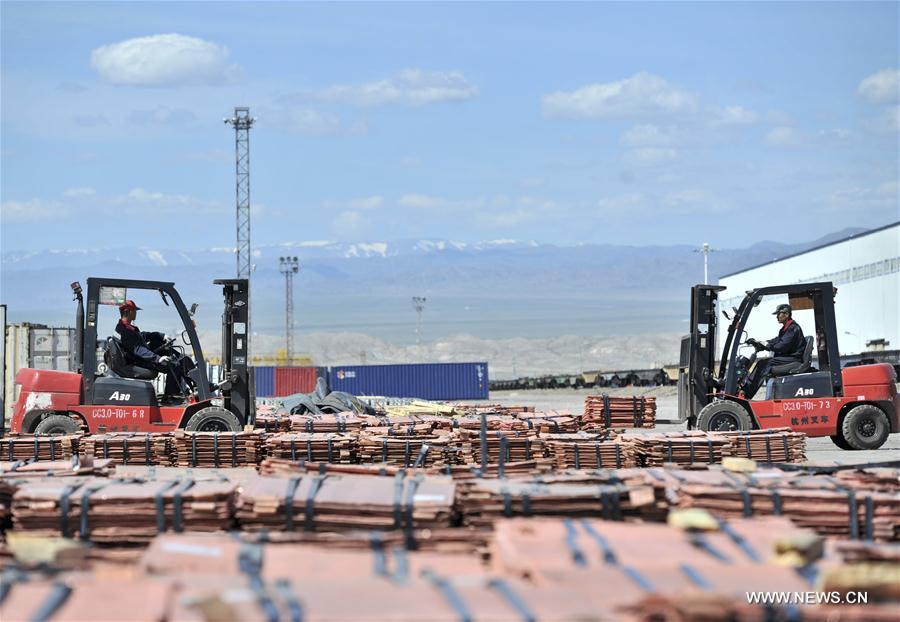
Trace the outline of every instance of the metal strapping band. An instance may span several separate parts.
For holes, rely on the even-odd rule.
[[[708,459],[708,463],[711,464],[714,462],[714,456],[712,439],[707,439]]]
[[[713,591],[713,585],[695,568],[686,563],[682,563],[680,566],[681,571],[686,575],[693,585],[704,591]]]
[[[374,570],[374,574],[377,576],[387,576],[386,560],[383,543],[380,532],[372,531],[369,537],[370,546],[373,552]]]
[[[872,496],[868,496],[864,499],[865,515],[865,540],[872,541],[874,537],[874,526],[873,522],[874,516],[874,500]]]
[[[404,455],[404,467],[408,469],[410,465],[409,463],[411,452],[410,440],[408,438],[405,440]]]
[[[145,464],[149,465],[152,463],[151,450],[150,437],[148,433],[144,437],[145,459]]]
[[[651,582],[634,568],[629,566],[621,565],[619,566],[627,576],[642,589],[647,592],[654,592],[655,588]]]
[[[413,466],[417,468],[423,467],[425,463],[429,449],[429,445],[427,443],[423,443],[418,454]]]
[[[294,593],[290,582],[286,579],[281,578],[275,581],[275,589],[286,603],[290,617],[290,622],[302,622],[304,617],[303,607],[300,601]]]
[[[55,461],[56,457],[55,456],[56,452],[55,449],[55,440],[53,436],[52,435],[49,439],[50,451],[50,457],[51,461]]]
[[[313,432],[313,424],[311,419],[309,419],[305,421],[305,430],[308,434]]]
[[[330,436],[326,441],[327,453],[327,462],[332,464],[333,460],[333,440]]]
[[[481,454],[480,459],[480,464],[482,472],[485,472],[488,462],[488,454],[487,431],[488,426],[487,423],[487,416],[483,413],[480,420],[480,450]]]
[[[635,428],[641,427],[639,421],[638,405],[637,396],[632,396],[632,404],[633,424]]]
[[[439,576],[429,569],[422,572],[422,576],[429,581],[438,589],[453,608],[461,622],[472,622],[473,617],[466,605],[452,585],[445,579]]]
[[[523,515],[527,517],[531,515],[531,501],[529,493],[525,491],[521,492],[522,510]]]
[[[237,433],[232,433],[231,436],[231,455],[232,459],[231,461],[232,467],[236,467],[237,465],[236,443]]]
[[[732,562],[730,558],[724,554],[711,544],[704,533],[698,531],[687,533],[690,543],[695,547],[702,550],[712,556],[726,564],[731,564]]]
[[[396,473],[394,483],[393,515],[394,519],[394,529],[401,529],[402,517],[402,510],[401,506],[402,492],[404,487],[406,474],[405,470],[402,469]]]
[[[611,501],[610,496],[608,491],[601,486],[600,491],[600,497],[602,509],[602,515],[605,520],[612,520],[612,512]]]
[[[573,444],[574,454],[575,469],[581,469],[580,462],[580,455],[579,446],[577,441]]]
[[[193,467],[197,466],[196,442],[196,432],[191,435],[191,466]]]
[[[165,524],[165,504],[164,493],[178,484],[180,480],[174,480],[169,482],[156,493],[154,497],[154,501],[156,510],[156,517],[157,529],[159,533],[163,533],[166,529]]]
[[[666,439],[667,451],[667,462],[672,462],[673,458],[673,449],[671,439]]]
[[[72,588],[62,583],[55,583],[46,599],[42,602],[40,606],[29,619],[29,622],[45,622],[50,619],[53,615],[65,602],[69,597],[72,591]]]
[[[510,492],[506,489],[502,489],[501,493],[503,504],[503,512],[505,517],[510,517],[513,515],[512,508],[512,501]]]
[[[616,468],[621,468],[622,464],[621,455],[621,448],[619,444],[615,442],[614,446],[614,450],[616,462]]]
[[[261,545],[249,542],[243,543],[238,554],[238,562],[240,572],[252,578],[259,578],[261,574],[263,565],[263,553],[264,549]]]
[[[533,422],[531,418],[526,418],[525,421],[527,426],[529,430],[532,430],[534,427]]]
[[[759,556],[749,543],[742,536],[735,532],[731,526],[724,520],[720,519],[719,522],[719,528],[724,533],[739,547],[750,560],[756,563],[761,563],[761,560]]]
[[[312,446],[312,442],[311,438],[306,438],[306,462],[314,462],[313,455]]]
[[[404,512],[406,521],[405,532],[406,546],[410,549],[415,549],[416,545],[413,528],[414,526],[414,512],[415,494],[423,479],[422,475],[416,475],[410,482],[407,488],[404,504]]]
[[[740,492],[742,500],[743,508],[743,515],[748,518],[753,516],[753,512],[752,501],[749,491],[746,487],[741,487]]]
[[[89,518],[90,504],[89,497],[95,492],[108,485],[108,482],[85,487],[81,497],[80,515],[79,524],[79,536],[81,540],[89,540]]]
[[[108,438],[104,437],[102,442],[103,452],[103,458],[108,460],[109,456],[109,447]]]
[[[784,456],[784,461],[791,461],[792,458],[788,443],[787,434],[782,435],[782,440]]]
[[[530,460],[532,459],[531,448],[531,439],[526,437],[525,442],[525,458],[526,460]]]
[[[409,574],[409,562],[404,548],[397,546],[392,549],[395,565],[395,569],[392,577],[395,582],[405,582]]]
[[[64,487],[59,500],[60,516],[60,528],[61,534],[64,538],[68,538],[68,516],[70,504],[70,495],[78,488],[77,484]]]
[[[296,452],[296,443],[294,438],[290,438],[290,450],[291,460],[293,461],[297,461]]]
[[[517,613],[523,622],[536,622],[537,618],[528,606],[526,602],[503,580],[498,578],[493,578],[488,581],[487,586],[491,589],[496,590],[503,598]]]
[[[500,446],[498,460],[498,477],[503,478],[505,477],[505,462],[507,457],[508,449],[508,439],[504,436],[500,436]]]
[[[608,394],[602,394],[603,406],[603,414],[606,428],[611,428],[611,413],[610,400]]]
[[[298,478],[293,478],[289,480],[284,500],[285,512],[285,527],[287,531],[294,531],[294,521],[293,516],[294,512],[293,501],[297,490],[302,480],[302,477]]]
[[[694,443],[693,439],[689,439],[689,464],[693,464],[695,460],[694,459],[695,452],[694,451]]]
[[[577,543],[578,535],[575,525],[572,520],[567,518],[563,522],[566,529],[566,534],[565,543],[569,551],[574,564],[580,566],[587,566],[587,561],[583,552]]]
[[[387,457],[388,443],[387,438],[383,438],[382,441],[382,457],[381,462],[385,463],[386,461],[387,463]]]
[[[593,539],[600,549],[603,556],[603,560],[605,564],[613,565],[618,563],[618,560],[607,539],[597,532],[594,528],[592,524],[585,519],[581,519],[580,523],[584,531]]]
[[[314,477],[308,493],[305,505],[305,512],[304,529],[307,531],[312,531],[314,527],[314,510],[315,498],[322,486],[324,481],[329,476],[325,475],[319,475]]]
[[[771,436],[767,435],[764,435],[766,451],[766,462],[771,464],[772,460],[771,451],[771,446],[770,442]]]
[[[183,514],[183,503],[182,494],[195,485],[193,479],[187,479],[174,491],[173,502],[173,530],[179,533],[183,531],[183,526],[182,522]]]
[[[747,457],[751,459],[753,458],[752,453],[752,447],[750,441],[750,435],[748,434],[743,435],[745,447],[747,453]]]
[[[218,431],[214,431],[213,442],[214,448],[213,446],[214,452],[214,467],[217,468],[219,467],[219,461],[218,450],[219,446],[218,439],[219,438]]]
[[[37,458],[39,458],[40,454],[40,447],[39,440],[40,442],[40,437],[36,436],[34,437],[33,446],[33,455]]]
[[[14,456],[14,442],[12,438],[9,438],[7,444],[7,460],[11,461],[15,459]]]
[[[849,535],[851,539],[859,539],[858,505],[856,498],[856,492],[853,490],[847,490],[848,515],[849,521]]]
[[[778,490],[772,489],[771,491],[771,495],[773,507],[773,515],[778,516],[782,515],[783,507],[782,499],[780,494]]]

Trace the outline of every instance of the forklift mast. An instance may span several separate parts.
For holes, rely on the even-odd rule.
[[[223,285],[224,305],[222,324],[222,360],[224,368],[223,377],[228,388],[223,387],[224,407],[232,412],[247,425],[255,426],[255,401],[251,385],[248,362],[249,279],[218,279],[213,284]]]
[[[726,288],[720,286],[704,285],[695,285],[691,291],[691,305],[690,334],[682,337],[679,367],[678,394],[678,411],[681,422],[687,420],[692,428],[700,410],[709,402],[716,358],[717,312],[718,293]]]

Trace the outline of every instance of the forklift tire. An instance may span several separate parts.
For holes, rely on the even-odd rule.
[[[842,436],[853,449],[864,450],[877,449],[884,444],[890,433],[890,425],[887,415],[876,406],[868,404],[862,404],[851,409],[844,418],[841,429]]]
[[[76,421],[67,415],[57,414],[46,416],[41,420],[35,428],[34,434],[47,435],[61,435],[74,434],[80,432],[80,428]]]
[[[855,448],[848,444],[840,432],[835,435],[830,436],[833,443],[839,448],[843,450],[854,450]]]
[[[718,400],[706,405],[700,412],[697,419],[697,429],[708,432],[727,431],[747,431],[753,428],[752,421],[749,415],[741,405],[732,401],[724,400]]]
[[[231,412],[222,408],[212,406],[200,410],[192,415],[188,420],[185,426],[185,430],[195,432],[240,432],[242,429],[242,425],[236,416]]]

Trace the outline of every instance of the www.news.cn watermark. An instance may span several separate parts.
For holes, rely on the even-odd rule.
[[[868,592],[848,592],[844,593],[836,591],[822,592],[813,591],[797,592],[774,592],[746,592],[748,604],[793,605],[832,605],[845,604],[849,605],[862,604],[868,604]]]

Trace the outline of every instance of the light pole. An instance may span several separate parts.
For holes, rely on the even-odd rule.
[[[710,247],[708,243],[704,242],[701,248],[693,249],[693,252],[698,253],[702,253],[704,256],[704,284],[709,284],[708,273],[708,257],[711,252],[718,252],[719,249],[715,249]]]
[[[425,307],[426,297],[414,296],[412,298],[413,306],[417,314],[416,333],[416,343],[419,354],[421,357],[421,330],[422,314]]]
[[[279,258],[279,272],[285,276],[286,294],[285,320],[286,340],[286,354],[287,364],[290,366],[293,360],[293,289],[292,285],[293,277],[299,270],[299,265],[297,256],[284,256]]]

